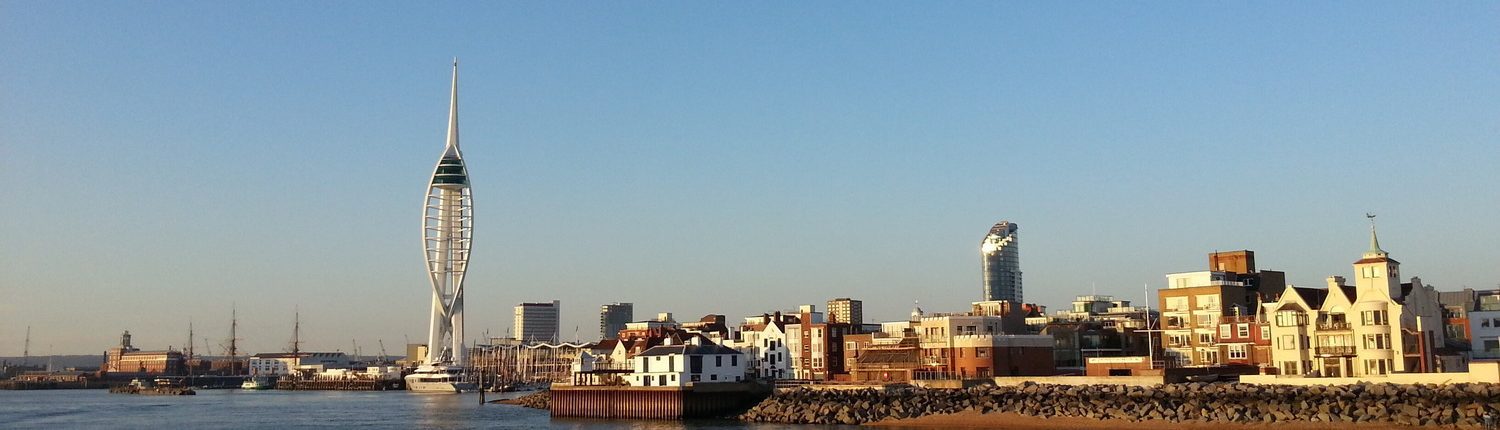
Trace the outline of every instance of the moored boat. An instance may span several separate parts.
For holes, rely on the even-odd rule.
[[[464,369],[459,366],[439,364],[437,365],[425,365],[418,367],[414,373],[408,375],[404,378],[408,389],[415,392],[452,393],[472,392],[478,389],[477,383],[464,380]]]
[[[150,382],[139,379],[133,379],[129,384],[110,388],[110,393],[154,395],[195,395],[196,393],[192,388],[178,386],[167,379],[158,379]]]
[[[276,377],[267,375],[254,375],[247,379],[241,384],[241,388],[247,390],[264,390],[276,388]]]

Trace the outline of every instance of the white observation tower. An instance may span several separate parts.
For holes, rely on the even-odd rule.
[[[444,149],[430,180],[424,205],[423,222],[424,254],[433,296],[427,354],[416,372],[406,377],[407,387],[414,391],[460,392],[475,389],[475,384],[464,381],[467,358],[463,328],[463,286],[471,249],[473,211],[472,198],[466,167],[460,150],[457,117],[457,94],[458,62],[454,59],[448,130]]]

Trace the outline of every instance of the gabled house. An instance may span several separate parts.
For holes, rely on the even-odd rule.
[[[1461,360],[1442,360],[1445,343],[1442,315],[1437,292],[1414,277],[1407,284],[1400,281],[1399,263],[1380,247],[1372,224],[1370,248],[1353,265],[1356,274],[1354,285],[1347,285],[1344,277],[1329,277],[1327,289],[1315,292],[1302,288],[1290,288],[1277,302],[1269,304],[1267,310],[1272,316],[1273,358],[1281,374],[1332,377],[1378,376],[1398,372],[1428,372],[1461,370]]]
[[[695,340],[693,344],[662,345],[653,347],[635,356],[632,360],[633,371],[627,378],[631,386],[664,386],[683,387],[706,383],[740,382],[744,380],[746,363],[744,355],[732,349],[712,343],[698,343],[702,340]]]

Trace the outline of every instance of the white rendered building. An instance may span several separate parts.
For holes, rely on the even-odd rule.
[[[635,356],[632,360],[633,372],[626,378],[631,386],[664,386],[683,387],[703,383],[741,382],[745,379],[746,360],[744,355],[732,349],[720,345],[708,344],[690,345],[664,345],[651,348]]]
[[[748,361],[746,366],[748,375],[754,378],[764,380],[787,379],[793,376],[791,364],[793,360],[788,343],[787,323],[777,320],[782,316],[778,314],[774,317],[768,315],[747,317],[739,332],[738,340],[728,341],[724,344],[742,353]]]

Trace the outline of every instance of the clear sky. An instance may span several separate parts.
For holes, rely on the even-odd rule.
[[[1202,270],[1212,250],[1253,249],[1262,268],[1284,270],[1296,285],[1321,286],[1328,275],[1353,275],[1350,265],[1368,245],[1366,212],[1378,213],[1382,245],[1412,274],[1445,290],[1496,286],[1500,272],[1500,4],[1492,2],[971,2],[224,2],[218,1],[96,2],[0,0],[0,355],[20,355],[26,325],[33,326],[33,354],[99,353],[128,328],[145,349],[183,345],[189,320],[216,345],[227,336],[230,308],[238,307],[245,350],[279,351],[290,341],[293,309],[300,308],[307,348],[330,350],[424,341],[430,296],[419,245],[419,204],[445,135],[450,57],[460,57],[460,128],[477,201],[476,243],[467,288],[468,334],[505,335],[517,302],[562,300],[565,338],[596,338],[600,303],[634,301],[638,320],[668,310],[682,319],[720,312],[733,318],[846,296],[864,300],[867,320],[903,319],[916,299],[929,311],[957,311],[981,297],[979,241],[1002,218],[1019,223],[1026,300],[1057,308],[1090,291],[1141,300],[1144,286],[1164,287],[1166,273]]]

